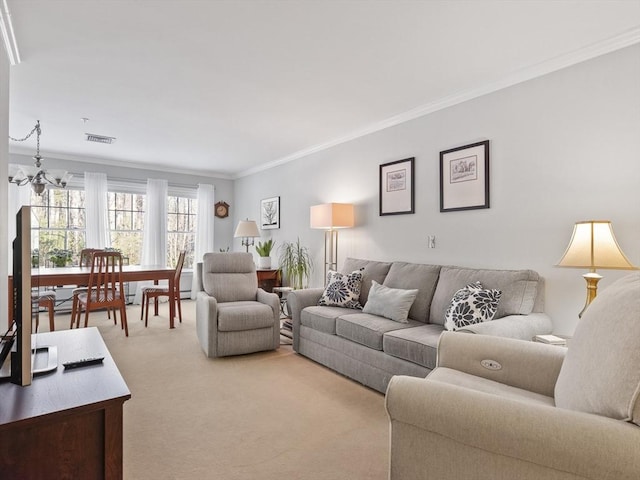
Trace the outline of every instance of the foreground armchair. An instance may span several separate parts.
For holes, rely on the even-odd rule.
[[[204,255],[201,274],[201,283],[203,291],[198,292],[196,303],[196,321],[197,335],[201,346],[206,355],[211,358],[250,353],[279,348],[280,340],[279,299],[277,295],[258,288],[255,266],[252,255],[248,253],[208,253]]]
[[[426,379],[398,376],[392,378],[387,391],[386,406],[391,423],[391,451],[390,480],[432,479],[517,480],[568,479],[618,480],[640,478],[640,274],[631,274],[605,289],[584,314],[567,349],[549,345],[504,338],[443,332],[439,345],[437,366]]]

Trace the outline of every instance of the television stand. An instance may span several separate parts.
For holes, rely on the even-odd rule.
[[[35,377],[31,385],[23,387],[4,381],[0,385],[0,475],[4,478],[89,478],[123,479],[122,412],[124,402],[132,396],[97,329],[92,327],[80,329],[35,334],[36,346],[53,345],[57,347],[57,369],[51,373]],[[62,367],[62,363],[99,355],[105,357],[102,364],[67,370]]]

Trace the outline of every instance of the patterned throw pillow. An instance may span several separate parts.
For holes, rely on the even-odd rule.
[[[328,306],[336,306],[353,309],[362,309],[359,299],[363,274],[361,269],[348,274],[344,274],[330,270],[327,274],[327,285],[317,305]]]
[[[499,301],[502,294],[501,290],[491,289],[484,289],[479,281],[466,286],[455,293],[453,298],[445,315],[445,330],[454,331],[465,326],[492,320],[496,313]]]

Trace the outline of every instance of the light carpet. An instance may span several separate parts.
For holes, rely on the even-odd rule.
[[[150,317],[148,329],[139,319],[139,306],[128,307],[129,337],[101,312],[91,312],[89,325],[98,327],[132,394],[132,398],[124,404],[124,471],[126,479],[314,479],[331,480],[386,479],[388,474],[388,424],[382,395],[294,353],[288,344],[276,351],[209,360],[200,349],[195,332],[195,302],[183,300],[183,323],[171,331],[168,327],[168,305],[160,304],[160,317]],[[69,315],[56,315],[56,329],[68,329]],[[46,329],[48,323],[43,316],[41,324]]]

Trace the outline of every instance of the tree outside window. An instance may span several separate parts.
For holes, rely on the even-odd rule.
[[[186,250],[185,263],[185,268],[191,268],[193,265],[193,261],[195,245],[195,238],[197,203],[197,199],[177,196],[169,196],[167,207],[168,216],[167,225],[167,266],[175,266],[177,262],[180,251]]]

